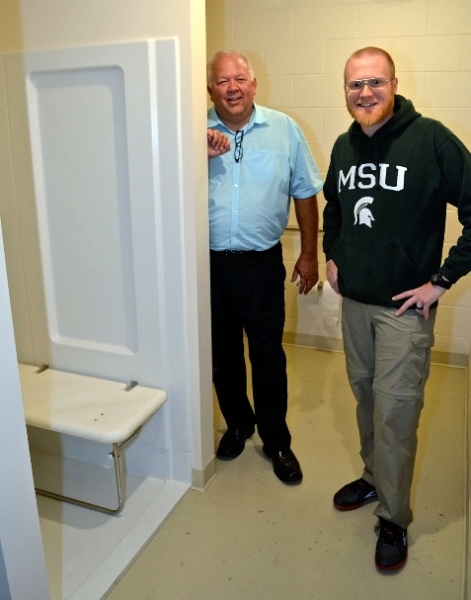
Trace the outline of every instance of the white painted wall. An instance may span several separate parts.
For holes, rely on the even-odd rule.
[[[351,121],[344,104],[342,75],[345,61],[352,52],[367,45],[377,45],[389,51],[395,60],[399,82],[399,93],[411,98],[417,109],[425,115],[440,120],[457,134],[466,145],[471,149],[471,2],[467,0],[390,0],[386,1],[370,0],[207,0],[208,56],[222,48],[236,48],[248,54],[254,64],[259,84],[256,101],[289,114],[301,125],[321,172],[326,173],[333,144],[337,136],[346,130]],[[435,330],[436,336],[435,351],[468,355],[471,345],[471,276],[459,281],[441,300]],[[322,335],[322,323],[316,319],[317,299],[315,295],[298,298],[292,284],[287,283],[287,309],[286,332],[304,335]],[[299,245],[295,234],[290,232],[284,236],[286,270],[291,274]],[[445,253],[459,236],[460,228],[455,209],[449,208],[445,244]],[[325,278],[325,258],[321,252],[321,277]],[[321,197],[320,210],[324,205]]]
[[[37,600],[49,600],[50,597],[31,467],[19,378],[4,254],[2,233],[0,227],[0,338],[3,342],[0,357],[0,388],[2,392],[0,406],[0,437],[2,448],[0,455],[0,479],[2,483],[0,487],[0,599],[5,600],[24,600],[31,597]]]

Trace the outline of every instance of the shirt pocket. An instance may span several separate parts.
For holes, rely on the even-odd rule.
[[[260,150],[247,150],[247,159],[244,164],[245,154],[241,162],[241,175],[243,179],[247,178],[246,183],[262,190],[272,190],[278,194],[289,195],[291,173],[288,156],[284,154],[271,152]]]

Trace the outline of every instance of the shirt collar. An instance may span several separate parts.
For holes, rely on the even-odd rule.
[[[258,106],[254,103],[254,108],[253,112],[249,121],[243,128],[244,131],[247,131],[253,128],[254,125],[263,125],[267,122],[267,118],[263,107]],[[233,134],[234,132],[227,127],[220,118],[213,105],[213,107],[208,111],[208,127],[217,129],[222,130],[228,130]]]

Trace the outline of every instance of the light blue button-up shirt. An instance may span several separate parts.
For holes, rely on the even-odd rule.
[[[250,120],[243,129],[244,134],[242,143],[243,159],[237,163],[234,157],[235,133],[224,125],[213,107],[208,113],[208,127],[222,131],[228,136],[231,143],[231,151],[209,161],[209,195],[210,249],[215,250],[266,250],[277,244],[287,224],[291,197],[298,202],[313,196],[322,189],[323,183],[302,131],[291,118],[280,112],[256,105]]]

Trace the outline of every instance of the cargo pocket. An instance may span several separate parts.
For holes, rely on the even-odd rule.
[[[434,337],[433,333],[411,333],[409,352],[406,359],[402,375],[402,382],[403,387],[410,390],[414,389],[419,390],[423,389],[428,378],[430,369],[430,354],[434,341]]]

